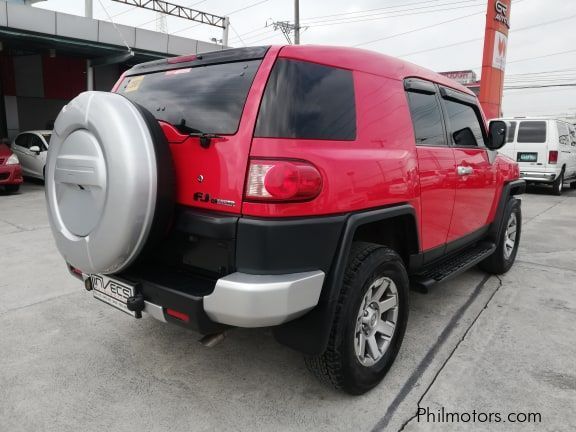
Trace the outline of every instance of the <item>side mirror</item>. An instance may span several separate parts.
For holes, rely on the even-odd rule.
[[[487,148],[491,150],[497,150],[501,148],[506,144],[507,132],[508,127],[505,121],[491,121],[489,128]]]
[[[40,155],[41,150],[39,146],[32,146],[28,149],[32,152],[38,155],[39,153]]]

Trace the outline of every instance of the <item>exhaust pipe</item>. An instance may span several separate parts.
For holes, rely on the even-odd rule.
[[[201,338],[199,341],[204,347],[212,348],[224,340],[225,336],[225,332],[219,332],[221,333],[216,333],[207,335]]]

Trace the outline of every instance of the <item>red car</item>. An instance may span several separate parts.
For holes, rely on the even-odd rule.
[[[505,143],[507,125],[493,121],[488,129],[477,99],[468,89],[445,77],[403,61],[360,49],[313,46],[273,46],[235,49],[138,64],[123,75],[112,93],[90,92],[81,94],[63,110],[56,121],[46,165],[47,198],[53,235],[70,269],[96,298],[138,319],[143,313],[212,336],[233,327],[272,327],[276,340],[305,354],[308,367],[324,381],[355,395],[368,391],[384,377],[399,351],[408,319],[409,285],[422,291],[478,264],[487,272],[498,274],[508,271],[514,262],[520,241],[521,205],[516,197],[526,189],[515,162],[495,152]]]
[[[21,165],[18,158],[6,144],[0,143],[0,189],[2,186],[7,193],[14,193],[18,191],[23,181]]]

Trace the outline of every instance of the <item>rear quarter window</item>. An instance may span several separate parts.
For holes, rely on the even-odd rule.
[[[171,124],[183,133],[199,133],[234,134],[237,130],[250,87],[260,64],[260,60],[252,60],[178,69],[128,77],[120,85],[118,92],[132,101],[143,106],[151,112],[157,119]]]
[[[520,122],[517,142],[520,143],[545,143],[546,141],[547,123],[544,121],[524,121]]]
[[[256,126],[255,137],[263,137],[332,140],[354,140],[356,136],[356,114],[353,75],[350,71],[302,61],[278,59],[273,68],[268,81],[261,104]]]

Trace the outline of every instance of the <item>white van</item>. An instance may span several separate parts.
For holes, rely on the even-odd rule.
[[[572,188],[576,188],[576,130],[574,125],[560,120],[553,120],[538,118],[503,118],[497,120],[502,120],[508,123],[508,131],[507,144],[498,151],[518,162],[520,169],[521,177],[525,179],[527,183],[544,183],[552,185],[554,195],[561,195],[565,183],[569,183]]]

